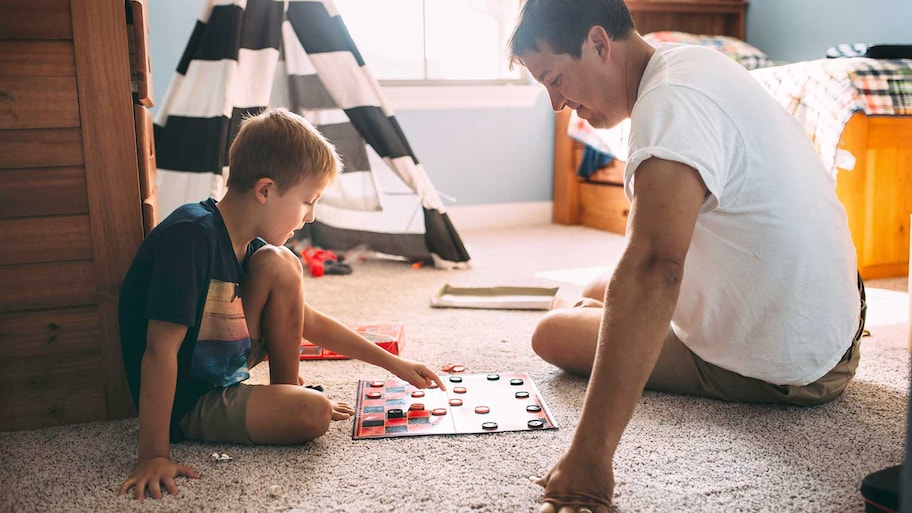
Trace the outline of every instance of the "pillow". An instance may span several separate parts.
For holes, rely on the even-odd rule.
[[[691,44],[713,48],[725,54],[749,70],[775,65],[773,61],[763,52],[757,48],[745,42],[733,37],[720,35],[699,35],[674,31],[660,31],[646,34],[642,37],[652,45],[656,46],[662,43],[672,43]]]

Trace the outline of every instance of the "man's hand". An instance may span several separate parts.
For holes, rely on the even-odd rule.
[[[544,487],[544,497],[538,513],[608,513],[613,493],[614,485],[613,467],[610,457],[583,451],[575,451],[572,447],[561,458],[546,476],[537,480],[536,483]]]
[[[176,476],[199,479],[199,475],[196,471],[189,467],[172,463],[168,457],[155,457],[139,462],[134,470],[133,475],[123,483],[119,491],[119,495],[123,495],[133,486],[136,499],[142,501],[145,497],[145,491],[147,487],[152,498],[157,499],[162,499],[161,485],[164,485],[169,494],[174,495],[179,492],[174,480]]]
[[[436,373],[423,364],[399,358],[395,365],[388,369],[400,378],[406,381],[417,388],[426,388],[435,383],[444,391],[447,389],[444,383]]]

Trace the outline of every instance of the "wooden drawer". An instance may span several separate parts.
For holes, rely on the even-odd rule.
[[[54,217],[41,217],[0,219],[0,240],[5,241],[0,247],[0,265],[21,264],[75,260],[89,260],[93,255],[89,221],[88,216],[56,216]]]
[[[60,167],[69,166],[82,166],[84,162],[82,136],[80,128],[61,128],[53,129],[0,130],[0,155],[4,155],[0,162],[0,168]]]
[[[630,205],[625,196],[622,186],[606,184],[586,183],[579,183],[579,202],[583,224],[590,227],[620,234],[625,234]]]
[[[132,86],[134,97],[134,101],[146,107],[153,107],[153,94],[152,89],[153,85],[150,54],[148,9],[146,0],[130,0],[127,7],[128,35],[130,53]]]
[[[88,214],[88,203],[84,168],[76,167],[62,167],[60,168],[45,168],[0,170],[0,218],[76,214]]]
[[[10,358],[20,358],[32,356],[41,357],[79,352],[90,352],[100,350],[102,343],[102,332],[100,315],[96,307],[81,307],[29,312],[0,314],[0,360],[6,361]]]
[[[90,260],[78,261],[0,266],[0,281],[3,285],[5,292],[0,295],[0,312],[22,311],[61,307],[93,305],[99,302],[94,264]]]
[[[95,307],[86,307],[7,314],[0,314],[0,361],[4,362],[6,371],[0,375],[0,389],[4,390],[0,403],[0,431],[37,428],[64,423],[92,420],[105,417],[102,320],[98,311]]]
[[[103,380],[101,319],[98,310],[93,307],[86,307],[0,315],[0,359],[5,362],[5,371],[0,376],[0,388],[9,391],[13,390],[22,391],[54,388],[62,382],[74,385],[86,385],[101,384]]]
[[[0,394],[0,409],[3,413],[0,417],[0,431],[8,431],[40,428],[65,424],[80,423],[103,419],[107,417],[104,385],[77,387],[60,381],[55,388],[47,390],[39,390]]]
[[[31,39],[64,40],[73,38],[70,4],[70,0],[0,0],[0,39]]]
[[[0,129],[59,128],[79,126],[79,116],[76,83],[75,77],[14,77],[0,76],[0,95],[3,99],[3,108],[0,112]]]
[[[75,61],[72,41],[0,40],[0,67],[5,77],[75,77]]]

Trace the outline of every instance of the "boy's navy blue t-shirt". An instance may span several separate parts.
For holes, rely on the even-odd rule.
[[[200,397],[209,391],[239,383],[249,377],[247,362],[251,344],[238,287],[247,273],[246,264],[252,254],[267,243],[261,239],[255,239],[249,244],[243,266],[239,263],[234,253],[229,235],[214,199],[180,207],[154,228],[141,245],[125,277],[120,293],[119,316],[123,357],[127,378],[135,403],[139,405],[142,357],[146,348],[148,321],[152,319],[188,326],[188,330],[179,350],[177,383],[171,419],[171,438],[176,441],[183,437],[177,426],[178,421],[193,408]]]

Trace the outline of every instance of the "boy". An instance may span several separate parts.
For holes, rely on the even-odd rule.
[[[212,199],[180,207],[151,232],[138,250],[121,289],[119,310],[124,363],[130,387],[139,410],[138,462],[132,476],[121,485],[120,495],[134,487],[136,499],[143,500],[147,487],[152,498],[162,498],[161,483],[171,495],[177,493],[174,476],[198,478],[198,472],[169,460],[169,440],[186,439],[254,444],[300,444],[326,433],[331,420],[348,420],[354,409],[303,386],[298,373],[301,335],[326,348],[383,367],[416,387],[445,386],[438,376],[424,365],[394,356],[304,302],[302,263],[283,243],[300,227],[314,219],[314,207],[343,166],[333,146],[304,118],[279,108],[245,120],[229,150],[228,192],[219,203]],[[270,385],[242,384],[249,376],[248,370],[269,354]]]

